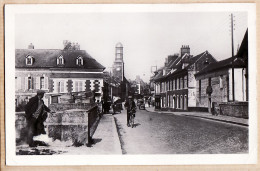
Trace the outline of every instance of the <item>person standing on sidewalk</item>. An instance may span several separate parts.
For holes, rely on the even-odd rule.
[[[42,134],[46,134],[45,129],[44,131],[44,126],[43,122],[47,119],[47,112],[51,112],[51,111],[44,103],[42,99],[44,95],[45,92],[42,90],[38,90],[36,96],[32,97],[26,105],[25,107],[25,111],[27,124],[27,143],[28,143],[30,147],[35,147],[36,145],[33,140],[33,136],[36,136]]]
[[[125,105],[124,105],[127,110],[127,126],[129,126],[130,112],[131,110],[136,109],[136,105],[132,97],[130,95],[126,101]]]

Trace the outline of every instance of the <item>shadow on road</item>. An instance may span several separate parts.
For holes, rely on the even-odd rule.
[[[142,125],[139,123],[136,123],[132,126],[135,127]]]
[[[93,144],[96,144],[102,141],[102,139],[100,138],[95,138],[97,139],[93,139]]]

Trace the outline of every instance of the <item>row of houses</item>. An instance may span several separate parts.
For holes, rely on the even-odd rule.
[[[80,46],[77,44],[73,45],[68,41],[64,41],[64,49],[35,49],[33,44],[28,46],[28,49],[15,49],[15,95],[16,109],[27,103],[30,98],[36,94],[37,90],[44,90],[46,93],[44,98],[45,104],[49,105],[55,103],[59,103],[63,102],[66,103],[78,101],[82,102],[85,100],[86,104],[91,99],[86,96],[91,96],[94,92],[96,100],[101,100],[104,74],[103,72],[106,67],[103,66],[93,58],[84,50],[80,50]]]
[[[180,54],[171,55],[166,58],[164,66],[158,69],[151,78],[151,82],[153,86],[155,98],[155,108],[161,110],[184,111],[192,111],[196,110],[214,112],[218,114],[234,115],[241,117],[248,117],[248,103],[247,105],[248,97],[248,32],[246,32],[243,40],[236,56],[220,61],[218,61],[207,51],[201,53],[195,56],[190,54],[190,47],[187,45],[183,45],[180,49]],[[232,81],[232,67],[234,71],[234,81]]]

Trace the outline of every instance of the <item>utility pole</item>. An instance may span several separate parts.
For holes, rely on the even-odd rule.
[[[235,94],[234,87],[235,89],[234,82],[234,50],[233,35],[233,15],[231,12],[231,39],[232,53],[232,101],[235,101]]]
[[[231,39],[232,55],[232,101],[235,101],[235,81],[234,74],[235,76],[234,69],[234,45],[233,32],[234,28],[233,30],[233,15],[231,12]]]

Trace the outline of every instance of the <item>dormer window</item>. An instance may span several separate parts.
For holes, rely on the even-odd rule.
[[[64,59],[62,55],[60,55],[57,59],[57,65],[64,65]]]
[[[32,65],[33,63],[33,57],[29,55],[26,57],[26,65]]]
[[[80,66],[84,65],[83,64],[83,58],[80,56],[78,56],[76,60],[76,64]]]

